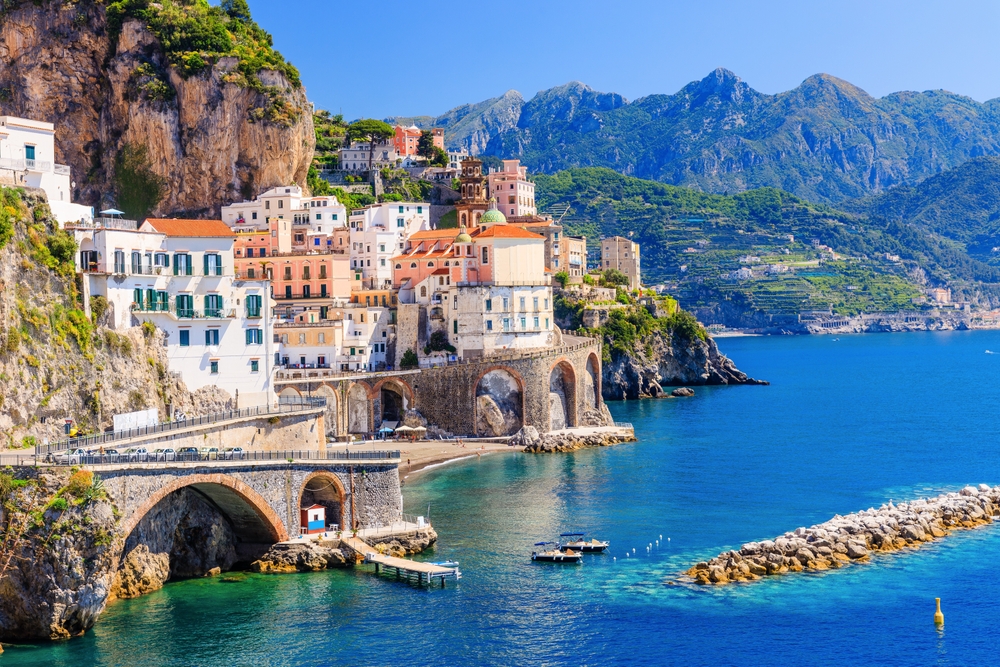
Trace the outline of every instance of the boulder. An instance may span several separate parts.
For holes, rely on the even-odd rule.
[[[320,541],[309,541],[296,543],[281,543],[273,545],[259,560],[253,562],[250,567],[251,571],[266,573],[287,573],[301,571],[316,571],[331,568],[345,567],[348,565],[346,556],[341,549],[329,546]]]
[[[680,387],[675,389],[671,392],[671,396],[676,397],[691,397],[695,395],[695,393],[693,389],[686,387]]]
[[[868,551],[865,546],[857,542],[850,542],[847,546],[847,554],[850,559],[859,559],[868,555]]]

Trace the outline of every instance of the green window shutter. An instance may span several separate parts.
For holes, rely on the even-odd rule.
[[[173,275],[176,276],[179,274],[179,255],[174,253],[173,260]]]
[[[248,329],[246,331],[246,344],[248,345],[252,344],[252,330]]]
[[[185,255],[186,267],[186,275],[190,276],[193,275],[193,259],[191,254]]]
[[[206,276],[210,275],[209,272],[209,256],[207,253],[203,255],[204,275]]]
[[[143,302],[142,295],[142,288],[135,288],[133,292],[133,302],[137,304],[141,307]]]

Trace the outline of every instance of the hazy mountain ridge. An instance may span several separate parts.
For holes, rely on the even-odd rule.
[[[825,74],[811,76],[795,89],[774,95],[759,93],[730,71],[721,68],[671,94],[650,95],[630,102],[616,93],[600,93],[577,81],[541,92],[519,105],[511,93],[482,103],[459,107],[425,124],[446,127],[449,145],[465,145],[478,154],[521,158],[532,171],[550,173],[574,167],[604,166],[625,174],[717,193],[730,193],[758,187],[777,187],[814,201],[839,202],[882,192],[895,185],[914,183],[976,157],[1000,154],[1000,101],[977,102],[967,97],[943,91],[899,92],[877,99],[850,83]],[[490,122],[502,107],[504,122]]]

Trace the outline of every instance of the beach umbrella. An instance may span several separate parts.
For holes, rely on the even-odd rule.
[[[111,208],[100,211],[100,215],[108,215],[112,216],[119,215],[124,215],[124,212],[114,208]]]
[[[398,427],[394,430],[398,433],[407,433],[412,432],[416,430],[411,427],[403,425],[403,426]]]

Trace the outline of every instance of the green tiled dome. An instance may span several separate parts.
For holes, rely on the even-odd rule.
[[[489,224],[506,223],[506,216],[494,206],[485,212],[481,217],[479,221],[482,224]]]

